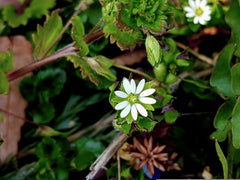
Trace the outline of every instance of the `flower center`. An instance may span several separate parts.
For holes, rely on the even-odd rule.
[[[138,98],[139,97],[135,94],[130,94],[128,98],[128,100],[131,105],[137,102]]]
[[[195,13],[197,16],[201,16],[203,14],[203,10],[201,8],[197,8],[195,11]]]

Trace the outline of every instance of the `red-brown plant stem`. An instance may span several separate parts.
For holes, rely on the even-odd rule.
[[[35,61],[21,68],[7,74],[7,77],[8,81],[11,81],[16,79],[32,71],[48,64],[58,59],[65,57],[69,55],[77,55],[76,51],[79,49],[75,48],[73,44],[71,44],[46,57]],[[85,42],[88,43],[90,43],[104,35],[103,31],[102,30],[98,30],[100,31],[97,31],[93,34],[90,35],[85,38]]]

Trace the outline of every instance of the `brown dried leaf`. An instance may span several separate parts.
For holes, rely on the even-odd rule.
[[[4,161],[7,156],[16,154],[18,151],[18,142],[21,136],[21,128],[25,122],[22,120],[17,118],[6,113],[2,113],[3,115],[4,121],[0,123],[0,138],[4,140],[3,144],[0,147],[0,162]],[[9,49],[13,50],[14,58],[14,68],[12,71],[20,68],[33,61],[32,51],[33,49],[31,43],[27,41],[25,37],[21,36],[15,36],[10,38],[6,37],[0,37],[0,51],[5,52]],[[20,78],[10,82],[9,95],[0,95],[0,108],[10,113],[14,114],[23,118],[25,118],[25,110],[27,103],[23,98],[19,90],[19,83],[22,79]]]
[[[140,63],[143,59],[144,58],[147,56],[146,51],[147,50],[142,49],[141,50],[137,50],[132,52],[126,53],[123,54],[113,58],[114,59],[116,64],[121,65],[131,66],[132,65],[136,63]]]

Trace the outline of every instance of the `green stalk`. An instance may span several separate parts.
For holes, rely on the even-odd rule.
[[[135,69],[120,65],[114,64],[113,66],[120,69],[126,70],[132,72],[136,74],[138,74],[151,80],[154,80],[154,78],[145,73],[141,71],[135,70]]]
[[[230,132],[232,131],[228,132],[228,152],[227,156],[228,168],[228,179],[235,179],[234,174],[234,160],[235,148],[233,147],[232,140],[232,132]]]

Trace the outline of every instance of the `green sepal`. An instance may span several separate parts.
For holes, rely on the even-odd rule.
[[[151,35],[148,35],[145,42],[146,49],[148,57],[148,59],[149,63],[153,66],[161,61],[162,57],[162,50],[159,44],[159,43],[155,37]]]
[[[79,54],[79,55],[84,56],[85,56],[89,53],[89,49],[88,46],[84,40],[83,37],[85,35],[85,31],[84,26],[80,17],[79,16],[75,16],[72,21],[72,37],[75,43],[75,46],[80,49]]]
[[[32,37],[34,45],[34,49],[33,53],[36,57],[41,58],[50,54],[52,54],[55,49],[57,45],[57,43],[51,48],[47,54],[46,55],[46,51],[55,40],[58,36],[62,30],[63,26],[61,17],[59,16],[57,11],[53,11],[50,17],[49,15],[46,16],[46,20],[44,23],[43,27],[39,25],[38,25],[37,29],[37,33],[33,34]]]
[[[174,83],[178,80],[178,76],[177,76],[174,74],[170,72],[169,72],[166,77],[165,82],[165,83],[170,84]]]
[[[192,63],[190,61],[183,59],[176,59],[175,62],[177,66],[182,67],[187,67]]]
[[[4,72],[8,72],[9,71],[13,68],[14,64],[13,57],[13,52],[10,50],[9,49],[7,53],[1,52],[0,53],[0,71]]]
[[[116,76],[108,69],[113,65],[114,61],[107,58],[103,56],[89,57],[83,57],[83,58],[73,55],[71,55],[67,57],[67,60],[71,61],[74,65],[75,68],[80,68],[82,77],[84,78],[88,77],[92,83],[93,82],[96,86],[97,85],[103,81],[103,78],[105,78],[111,81],[116,81]]]
[[[163,62],[159,64],[154,67],[154,72],[155,76],[160,82],[164,82],[164,81],[166,77],[168,68],[167,67],[166,63]]]
[[[5,73],[4,73],[0,71],[0,94],[7,94],[9,89],[9,83],[6,77]]]

